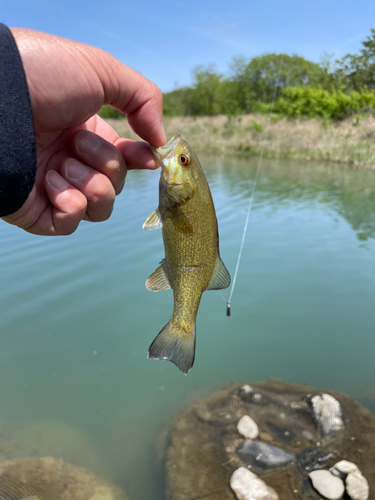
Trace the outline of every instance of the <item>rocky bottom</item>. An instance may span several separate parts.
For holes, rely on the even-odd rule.
[[[122,491],[83,468],[73,466],[55,458],[46,457],[44,458],[18,459],[0,463],[0,500],[126,500],[126,497]]]
[[[228,387],[198,402],[180,416],[172,428],[166,462],[166,495],[168,500],[193,500],[198,499],[217,500],[275,499],[286,500],[296,499],[311,500],[343,498],[347,499],[368,500],[370,492],[375,490],[375,417],[367,410],[346,395],[303,385],[288,384],[281,381],[268,381],[261,383],[252,383]],[[344,460],[356,469],[349,473],[340,471],[335,466]],[[255,493],[248,489],[250,482],[255,481]]]

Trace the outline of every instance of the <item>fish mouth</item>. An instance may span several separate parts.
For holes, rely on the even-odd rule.
[[[165,145],[157,148],[151,145],[151,149],[153,153],[155,158],[161,167],[164,167],[163,160],[170,159],[168,158],[174,150],[178,142],[181,138],[180,134],[176,133]]]

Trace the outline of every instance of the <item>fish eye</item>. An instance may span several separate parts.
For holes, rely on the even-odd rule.
[[[190,160],[189,156],[185,155],[186,154],[182,154],[179,156],[179,160],[181,164],[181,165],[185,166],[189,165],[190,161]]]

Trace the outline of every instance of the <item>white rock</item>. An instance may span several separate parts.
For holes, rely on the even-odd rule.
[[[369,496],[369,488],[367,480],[365,479],[359,471],[355,472],[350,472],[346,479],[346,488],[348,493],[352,500],[367,500]]]
[[[230,479],[230,486],[235,493],[238,500],[278,500],[279,498],[275,490],[269,486],[256,475],[244,467],[239,467],[232,475]]]
[[[328,437],[331,435],[344,429],[344,423],[342,419],[342,412],[340,403],[332,396],[328,394],[322,393],[311,398],[311,401],[315,417],[319,423],[324,437]]]
[[[345,474],[348,474],[352,472],[360,472],[356,464],[350,462],[345,460],[342,460],[334,465],[335,468],[339,471]]]
[[[346,478],[346,474],[345,474],[341,472],[335,467],[334,466],[329,469],[329,470],[333,475],[339,477],[344,480]]]
[[[341,499],[344,493],[345,489],[344,483],[341,478],[337,477],[332,474],[327,470],[316,470],[309,473],[309,476],[312,482],[315,489],[323,496],[327,499],[332,500],[336,500]]]
[[[312,440],[313,438],[313,436],[311,432],[304,430],[302,431],[302,435],[305,439]]]
[[[246,415],[239,420],[237,427],[238,432],[246,438],[253,439],[257,437],[259,432],[257,424],[254,421],[250,416]]]
[[[248,393],[254,392],[254,390],[250,385],[246,384],[241,388],[243,392]]]

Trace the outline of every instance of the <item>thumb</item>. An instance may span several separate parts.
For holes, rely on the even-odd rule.
[[[162,124],[162,94],[157,86],[106,52],[98,48],[48,34],[21,28],[12,28],[11,30],[20,52],[28,83],[36,128],[48,132],[80,125],[97,112],[103,104],[108,104],[128,115],[129,124],[140,137],[156,146],[165,145],[166,139]]]
[[[131,128],[142,138],[153,145],[158,146],[164,145],[166,141],[166,137],[162,123],[162,94],[159,88],[153,83],[135,71],[125,65],[104,51],[98,51],[98,57],[93,67],[101,82],[104,92],[104,104],[109,104],[121,112],[126,114]]]

